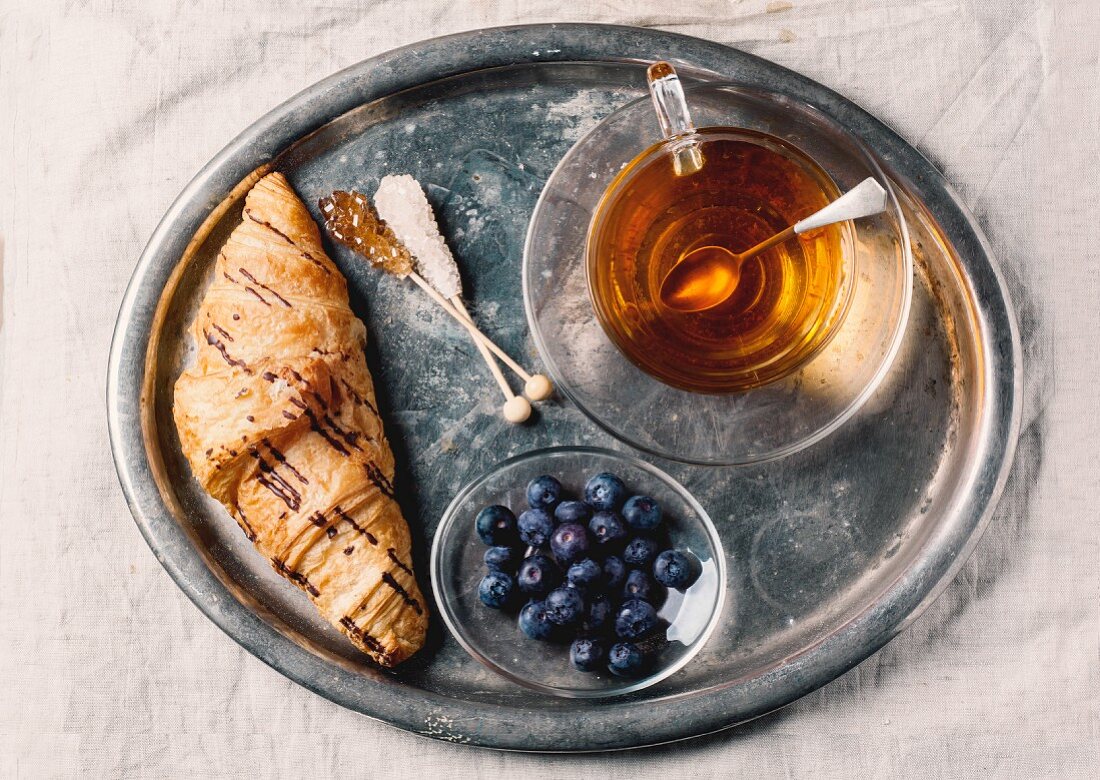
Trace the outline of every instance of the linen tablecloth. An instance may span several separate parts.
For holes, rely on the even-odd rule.
[[[459,2],[428,0],[350,3],[273,0],[232,2],[0,2],[0,682],[0,776],[305,777],[675,776],[930,777],[1096,777],[1098,760],[1100,415],[1098,209],[1100,205],[1100,5],[1094,0],[719,0]],[[167,206],[200,166],[255,118],[314,81],[363,58],[427,37],[484,26],[537,21],[600,21],[658,27],[730,44],[802,72],[845,94],[890,124],[941,167],[988,232],[1014,295],[1026,354],[1023,436],[1010,483],[990,528],[956,581],[910,630],[847,675],[783,711],[732,731],[678,745],[622,754],[550,757],[494,753],[423,740],[347,711],[297,686],[239,648],[193,607],[156,562],[128,514],[110,459],[104,411],[105,360],[119,301],[140,251]]]

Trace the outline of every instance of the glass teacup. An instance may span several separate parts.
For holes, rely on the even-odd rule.
[[[662,382],[693,392],[728,393],[760,386],[794,373],[830,341],[847,311],[857,270],[851,223],[834,224],[794,236],[740,263],[733,255],[769,239],[835,200],[841,192],[829,174],[794,143],[768,133],[737,127],[694,128],[679,79],[669,63],[659,62],[649,67],[649,83],[663,138],[640,153],[615,177],[600,201],[589,227],[586,252],[589,291],[596,314],[607,334],[628,359]],[[708,251],[715,255],[686,278],[689,288],[709,302],[704,309],[684,308],[666,300],[671,269]]]

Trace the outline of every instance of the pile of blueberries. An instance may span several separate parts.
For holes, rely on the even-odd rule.
[[[622,677],[637,677],[647,672],[652,654],[660,642],[658,610],[666,599],[666,588],[685,590],[693,585],[701,573],[700,561],[690,552],[665,548],[661,509],[654,499],[643,495],[629,496],[621,478],[607,472],[595,475],[585,484],[583,500],[562,500],[562,483],[547,474],[533,479],[525,489],[529,508],[517,517],[509,508],[497,504],[480,510],[475,522],[478,535],[489,548],[483,557],[488,569],[477,590],[484,606],[500,610],[518,610],[518,626],[529,638],[554,642],[570,642],[570,661],[578,671],[597,672],[604,668]]]

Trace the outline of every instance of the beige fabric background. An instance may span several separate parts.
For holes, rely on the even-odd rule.
[[[229,2],[0,2],[0,664],[0,777],[79,775],[151,777],[293,776],[446,777],[548,776],[1091,777],[1098,776],[1098,623],[1100,375],[1095,346],[1100,328],[1097,215],[1100,204],[1100,4],[1094,0],[598,0],[321,2],[276,0]],[[103,402],[107,347],[118,303],[141,248],[169,203],[200,166],[241,129],[285,98],[346,64],[426,37],[488,25],[555,20],[602,21],[659,27],[731,44],[797,69],[848,95],[891,124],[941,166],[992,237],[1018,301],[1027,353],[1025,433],[1012,482],[990,531],[949,591],[904,635],[848,675],[789,708],[738,730],[671,747],[614,755],[575,757],[504,755],[421,740],[346,711],[294,685],[240,649],[197,611],[163,573],[129,517],[110,462]]]

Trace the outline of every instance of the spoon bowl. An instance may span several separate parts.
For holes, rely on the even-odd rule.
[[[661,285],[660,300],[666,307],[680,312],[693,313],[713,308],[731,296],[739,283],[744,258],[723,247],[711,245],[699,247],[688,253],[669,270]]]

